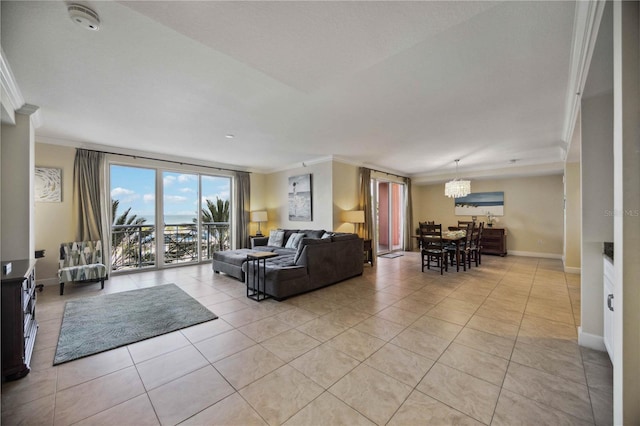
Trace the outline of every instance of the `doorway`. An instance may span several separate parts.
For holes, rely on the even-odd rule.
[[[377,250],[378,254],[383,254],[398,250],[402,250],[404,245],[403,237],[404,219],[403,211],[404,199],[404,184],[380,180],[375,180],[374,187],[374,198]]]

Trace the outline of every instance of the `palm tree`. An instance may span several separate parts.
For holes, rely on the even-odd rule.
[[[139,253],[135,246],[127,243],[125,248],[123,245],[124,241],[129,242],[138,238],[137,244],[142,244],[145,238],[153,233],[153,227],[145,228],[133,228],[137,225],[144,225],[146,218],[138,218],[136,214],[129,216],[131,207],[118,216],[117,212],[119,205],[119,200],[112,200],[112,226],[130,226],[129,228],[119,229],[112,233],[112,254],[114,258],[112,262],[114,266],[118,265],[114,257],[121,257],[120,263],[125,258],[134,258],[138,264],[142,259],[139,259]]]
[[[216,196],[216,203],[206,198],[206,208],[201,208],[201,216],[202,224],[207,225],[207,230],[210,231],[213,224],[218,223],[225,223],[224,228],[219,228],[214,225],[214,234],[217,238],[219,250],[223,250],[225,245],[228,241],[229,229],[227,225],[229,218],[229,200],[223,200]],[[194,223],[198,220],[193,219]]]

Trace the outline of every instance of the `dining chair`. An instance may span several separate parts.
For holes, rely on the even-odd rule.
[[[466,222],[467,224],[463,227],[458,229],[466,230],[465,237],[461,243],[457,243],[461,246],[457,248],[455,244],[447,245],[446,247],[449,257],[451,266],[456,265],[457,270],[459,270],[459,266],[456,262],[457,262],[456,251],[458,249],[460,254],[460,261],[463,267],[463,271],[466,271],[467,267],[471,268],[471,253],[470,253],[472,237],[475,227],[474,228],[475,223],[471,222]]]
[[[442,224],[429,224],[425,223],[420,225],[420,238],[422,247],[421,254],[422,272],[424,272],[424,267],[427,266],[427,269],[431,269],[432,263],[439,268],[442,276],[444,270],[448,270],[447,253],[444,242],[442,238]]]
[[[481,265],[482,245],[482,234],[484,226],[484,222],[481,222],[475,232],[473,233],[471,241],[470,253],[471,257],[470,260],[474,260],[476,267]]]

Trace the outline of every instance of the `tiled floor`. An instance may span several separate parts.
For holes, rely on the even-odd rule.
[[[401,258],[378,259],[374,269],[366,265],[364,275],[284,302],[266,301],[259,303],[246,299],[242,282],[212,273],[209,264],[112,277],[101,292],[98,285],[70,285],[62,298],[55,287],[47,287],[38,299],[37,316],[40,324],[31,373],[22,380],[2,384],[2,424],[60,424],[112,425],[179,424],[285,425],[536,424],[612,424],[612,369],[607,354],[578,347],[576,325],[580,317],[580,277],[563,273],[560,261],[509,256],[504,258],[484,256],[482,266],[466,272],[421,272],[418,253],[405,253]],[[217,320],[62,365],[51,367],[66,300],[162,284],[174,282],[221,317]]]

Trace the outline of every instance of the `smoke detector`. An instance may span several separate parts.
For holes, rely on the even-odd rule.
[[[100,22],[99,18],[97,13],[91,9],[83,5],[77,4],[68,4],[68,12],[71,19],[79,25],[86,29],[93,31],[99,30]]]

